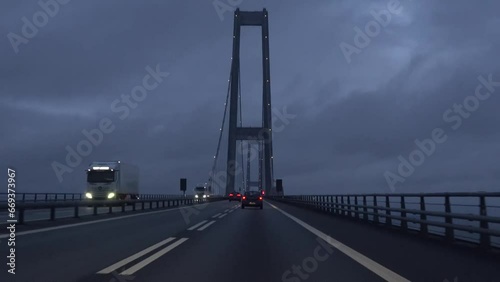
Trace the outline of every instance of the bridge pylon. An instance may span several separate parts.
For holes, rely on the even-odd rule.
[[[248,140],[258,141],[261,145],[263,149],[262,156],[259,167],[259,180],[261,183],[261,188],[265,190],[267,195],[271,195],[275,194],[275,188],[273,184],[272,165],[273,152],[272,145],[272,127],[270,73],[269,38],[268,17],[268,13],[266,9],[262,11],[241,11],[237,8],[234,14],[233,49],[230,83],[230,98],[227,166],[226,195],[235,190],[235,176],[238,167],[244,165],[236,163],[236,157],[237,141]],[[237,122],[240,109],[238,109],[240,82],[240,35],[242,26],[260,26],[262,31],[262,52],[263,80],[262,127],[239,127]]]

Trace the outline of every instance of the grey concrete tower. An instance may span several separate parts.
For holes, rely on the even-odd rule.
[[[268,16],[267,10],[252,12],[236,10],[234,16],[233,49],[230,84],[230,106],[227,167],[226,195],[235,190],[235,174],[238,167],[244,164],[236,164],[236,155],[237,141],[246,140],[256,140],[262,143],[263,149],[263,159],[260,168],[262,177],[260,180],[267,195],[271,195],[275,194],[273,185],[272,164],[272,136],[271,132],[272,128],[271,101],[270,72],[269,41]],[[238,112],[240,72],[240,34],[242,26],[260,26],[262,31],[262,53],[263,75],[263,82],[262,127],[238,127],[237,122]]]

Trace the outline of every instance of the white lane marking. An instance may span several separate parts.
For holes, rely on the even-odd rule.
[[[197,224],[196,224],[193,226],[187,229],[188,230],[193,230],[206,223],[208,220],[204,220],[202,221]]]
[[[226,214],[222,214],[220,217],[219,215],[219,219],[220,219],[226,216],[228,214],[224,213]]]
[[[223,212],[227,213],[229,210],[230,209],[227,209]]]
[[[119,274],[122,275],[131,275],[138,271],[162,256],[188,240],[188,238],[182,238],[177,241],[173,243],[165,248],[147,258],[133,266],[121,273]]]
[[[236,210],[234,209],[231,210],[227,213],[231,213]]]
[[[96,273],[99,274],[108,274],[121,267],[154,250],[175,239],[175,237],[171,237],[169,238],[149,247],[135,254],[116,263]]]
[[[385,280],[391,282],[411,282],[407,279],[376,262],[367,257],[335,239],[313,227],[273,205],[269,203],[272,207],[291,219],[309,231],[322,239],[332,246],[340,251],[379,276]]]
[[[221,213],[218,213],[215,215],[211,217],[213,218],[217,217],[221,215]]]
[[[176,208],[165,210],[149,212],[142,213],[138,214],[116,217],[105,219],[91,221],[80,223],[71,224],[44,228],[28,231],[16,232],[16,236],[26,235],[56,230],[74,227],[87,225],[92,224],[117,220],[134,217],[143,216],[160,213],[175,211],[183,209],[190,208],[189,206],[185,207]],[[11,235],[8,234],[0,234],[0,239],[7,238]]]
[[[202,231],[207,228],[211,225],[217,221],[214,220],[210,222],[203,226],[198,229],[198,231]]]

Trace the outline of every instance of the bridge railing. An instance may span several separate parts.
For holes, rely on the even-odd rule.
[[[192,205],[207,203],[227,199],[227,197],[219,196],[215,196],[203,199],[196,199],[193,197],[185,196],[169,197],[166,197],[155,199],[123,200],[91,200],[69,201],[37,202],[15,202],[15,218],[11,218],[8,220],[17,220],[17,224],[24,224],[27,216],[26,211],[33,210],[49,210],[49,220],[56,220],[56,210],[66,208],[64,209],[72,208],[73,217],[77,218],[80,217],[80,208],[84,207],[93,209],[91,215],[103,214],[99,213],[99,209],[106,208],[109,214],[114,213],[114,208],[118,207],[120,212],[125,212],[127,211],[126,207],[131,206],[131,211],[167,208]],[[10,207],[12,207],[12,203],[0,203],[0,210],[9,212]]]
[[[349,217],[355,219],[384,225],[406,231],[416,231],[425,236],[430,235],[438,235],[452,242],[457,240],[470,242],[478,244],[483,248],[500,247],[500,193],[429,193],[427,194],[376,194],[354,195],[305,195],[273,196],[267,198],[316,210],[330,214]]]
[[[16,193],[15,198],[16,202],[43,202],[66,201],[78,201],[85,200],[85,197],[83,193]],[[166,194],[140,194],[139,197],[141,199],[167,199],[184,197],[180,195]],[[7,193],[0,193],[0,203],[6,203],[9,197]],[[186,197],[190,197],[190,195],[186,195]]]

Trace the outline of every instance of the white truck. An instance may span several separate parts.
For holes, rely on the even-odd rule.
[[[94,162],[90,164],[87,170],[87,187],[85,193],[85,198],[90,199],[105,200],[103,199],[119,200],[139,199],[139,171],[136,166],[118,161]]]
[[[200,199],[209,197],[209,193],[208,188],[206,185],[207,184],[198,184],[194,189],[194,195],[196,199]]]

